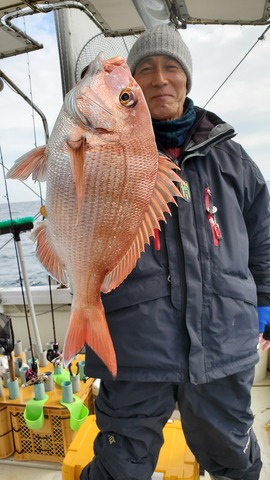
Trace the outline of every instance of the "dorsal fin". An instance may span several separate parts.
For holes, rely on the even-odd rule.
[[[114,269],[105,276],[101,289],[102,292],[107,293],[118,286],[134,268],[138,259],[145,248],[145,245],[150,243],[149,237],[154,236],[154,229],[159,228],[159,220],[165,221],[164,212],[171,212],[167,204],[169,202],[176,203],[174,196],[182,197],[182,195],[173,182],[184,182],[174,171],[174,169],[180,169],[162,155],[159,160],[157,179],[148,209],[145,214],[145,217],[131,246],[124,256]]]

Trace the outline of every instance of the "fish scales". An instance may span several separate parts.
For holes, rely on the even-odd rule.
[[[85,195],[78,219],[76,197],[75,187],[71,193],[68,181],[62,197],[59,200],[59,190],[54,190],[49,196],[50,200],[47,204],[48,221],[50,217],[50,211],[54,211],[55,205],[63,203],[65,207],[59,210],[58,214],[54,212],[49,231],[57,232],[58,239],[54,238],[54,244],[61,250],[64,246],[69,249],[67,256],[75,260],[83,251],[87,252],[89,245],[94,245],[89,262],[97,261],[102,262],[106,261],[109,270],[114,266],[116,255],[120,246],[123,253],[130,246],[139,223],[141,223],[143,216],[142,207],[142,199],[146,191],[147,199],[145,205],[149,203],[149,189],[147,189],[147,182],[138,181],[135,168],[133,175],[125,173],[128,169],[124,155],[122,164],[119,164],[119,152],[115,149],[115,156],[118,160],[114,166],[112,159],[114,155],[112,151],[96,152],[86,163],[89,175],[86,171]],[[73,248],[80,230],[84,233],[81,240],[86,237],[89,243],[83,246],[78,244],[78,248]],[[67,232],[73,237],[71,242],[64,243],[63,239]],[[60,169],[60,177],[67,177],[65,170]],[[106,244],[109,249],[110,258],[106,258]],[[98,163],[102,162],[102,170]],[[135,216],[138,211],[139,219]],[[75,204],[75,208],[69,208]],[[124,236],[122,241],[120,235]],[[125,155],[130,158],[130,154]],[[74,272],[78,270],[74,268]]]

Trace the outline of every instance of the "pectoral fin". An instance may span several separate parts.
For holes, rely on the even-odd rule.
[[[71,156],[71,165],[73,177],[77,194],[78,208],[79,213],[82,201],[84,186],[84,168],[86,145],[86,139],[82,136],[77,139],[68,139],[67,143],[68,145]]]
[[[34,149],[20,157],[15,163],[13,167],[9,171],[7,175],[7,179],[13,179],[26,180],[32,173],[32,180],[42,182],[46,180],[47,174],[47,165],[45,153],[46,151],[46,147],[45,145]]]

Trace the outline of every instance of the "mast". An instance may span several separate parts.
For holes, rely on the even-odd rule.
[[[74,9],[64,9],[54,12],[58,46],[59,54],[63,96],[76,84],[75,75],[75,66],[80,52],[89,39],[100,32],[100,30],[85,13]]]

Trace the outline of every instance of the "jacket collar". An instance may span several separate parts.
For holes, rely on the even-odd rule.
[[[197,154],[199,153],[203,155],[207,153],[210,147],[224,139],[229,139],[234,137],[236,133],[233,127],[224,121],[214,113],[208,111],[198,107],[195,107],[196,113],[196,120],[187,137],[183,149],[183,155]]]

